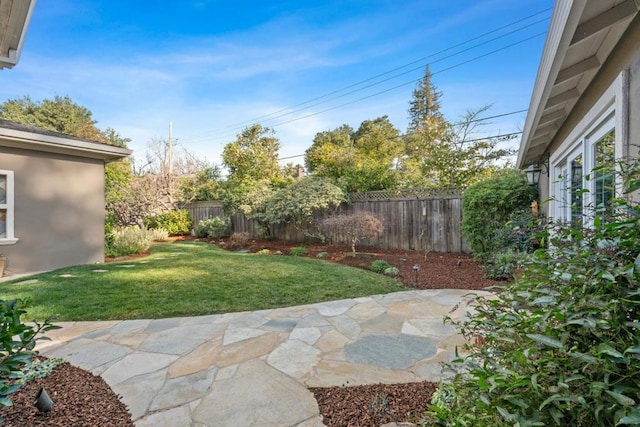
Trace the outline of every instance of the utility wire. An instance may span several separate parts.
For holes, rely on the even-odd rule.
[[[240,127],[246,124],[259,122],[263,119],[271,118],[270,120],[310,108],[315,105],[309,106],[303,109],[291,111],[294,108],[309,104],[358,86],[425,60],[449,51],[477,40],[547,12],[552,8],[548,8],[505,25],[444,49],[395,68],[328,93],[294,105],[290,107],[252,119],[228,126],[220,130],[215,130],[194,135],[190,138],[182,138],[185,139],[197,140],[203,138],[193,138],[197,136],[209,134]],[[438,59],[435,63],[486,44],[527,28],[544,21],[549,18],[546,18],[529,24],[525,26],[458,52],[444,58]],[[417,69],[417,67],[410,70],[362,88],[322,102],[324,103],[382,83],[406,74]]]

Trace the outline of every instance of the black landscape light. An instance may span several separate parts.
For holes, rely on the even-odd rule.
[[[40,389],[34,401],[34,405],[38,410],[39,412],[44,413],[49,412],[52,408],[54,402],[52,400],[44,388],[40,388]]]
[[[418,264],[415,264],[413,267],[413,268],[415,275],[415,284],[417,287],[418,281],[418,273],[420,268]]]

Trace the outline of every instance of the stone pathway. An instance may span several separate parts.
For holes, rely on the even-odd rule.
[[[103,378],[127,405],[137,426],[194,426],[323,426],[315,399],[307,387],[408,382],[441,380],[441,362],[452,360],[455,346],[462,344],[462,339],[451,326],[442,324],[444,315],[459,319],[466,315],[471,298],[465,290],[418,290],[279,309],[184,318],[95,322],[58,323],[64,328],[47,333],[52,341],[39,344],[43,355],[62,358]]]

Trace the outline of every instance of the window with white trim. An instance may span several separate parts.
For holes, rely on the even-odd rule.
[[[17,240],[14,235],[14,178],[13,171],[4,170],[0,170],[0,245],[5,244],[11,244],[16,242]]]
[[[595,210],[601,213],[606,212],[615,193],[615,180],[614,176],[615,162],[615,131],[614,112],[610,112],[606,117],[591,128],[579,140],[569,152],[554,162],[553,170],[555,174],[554,188],[555,218],[560,221],[578,225],[590,220],[585,215]]]

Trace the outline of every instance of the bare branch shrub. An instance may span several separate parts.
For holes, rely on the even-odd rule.
[[[354,213],[338,215],[322,220],[320,226],[322,232],[335,240],[341,237],[348,237],[351,243],[351,247],[354,257],[356,253],[356,245],[361,239],[372,238],[377,238],[383,235],[384,229],[382,221],[374,215],[368,212],[363,211],[359,211]]]

